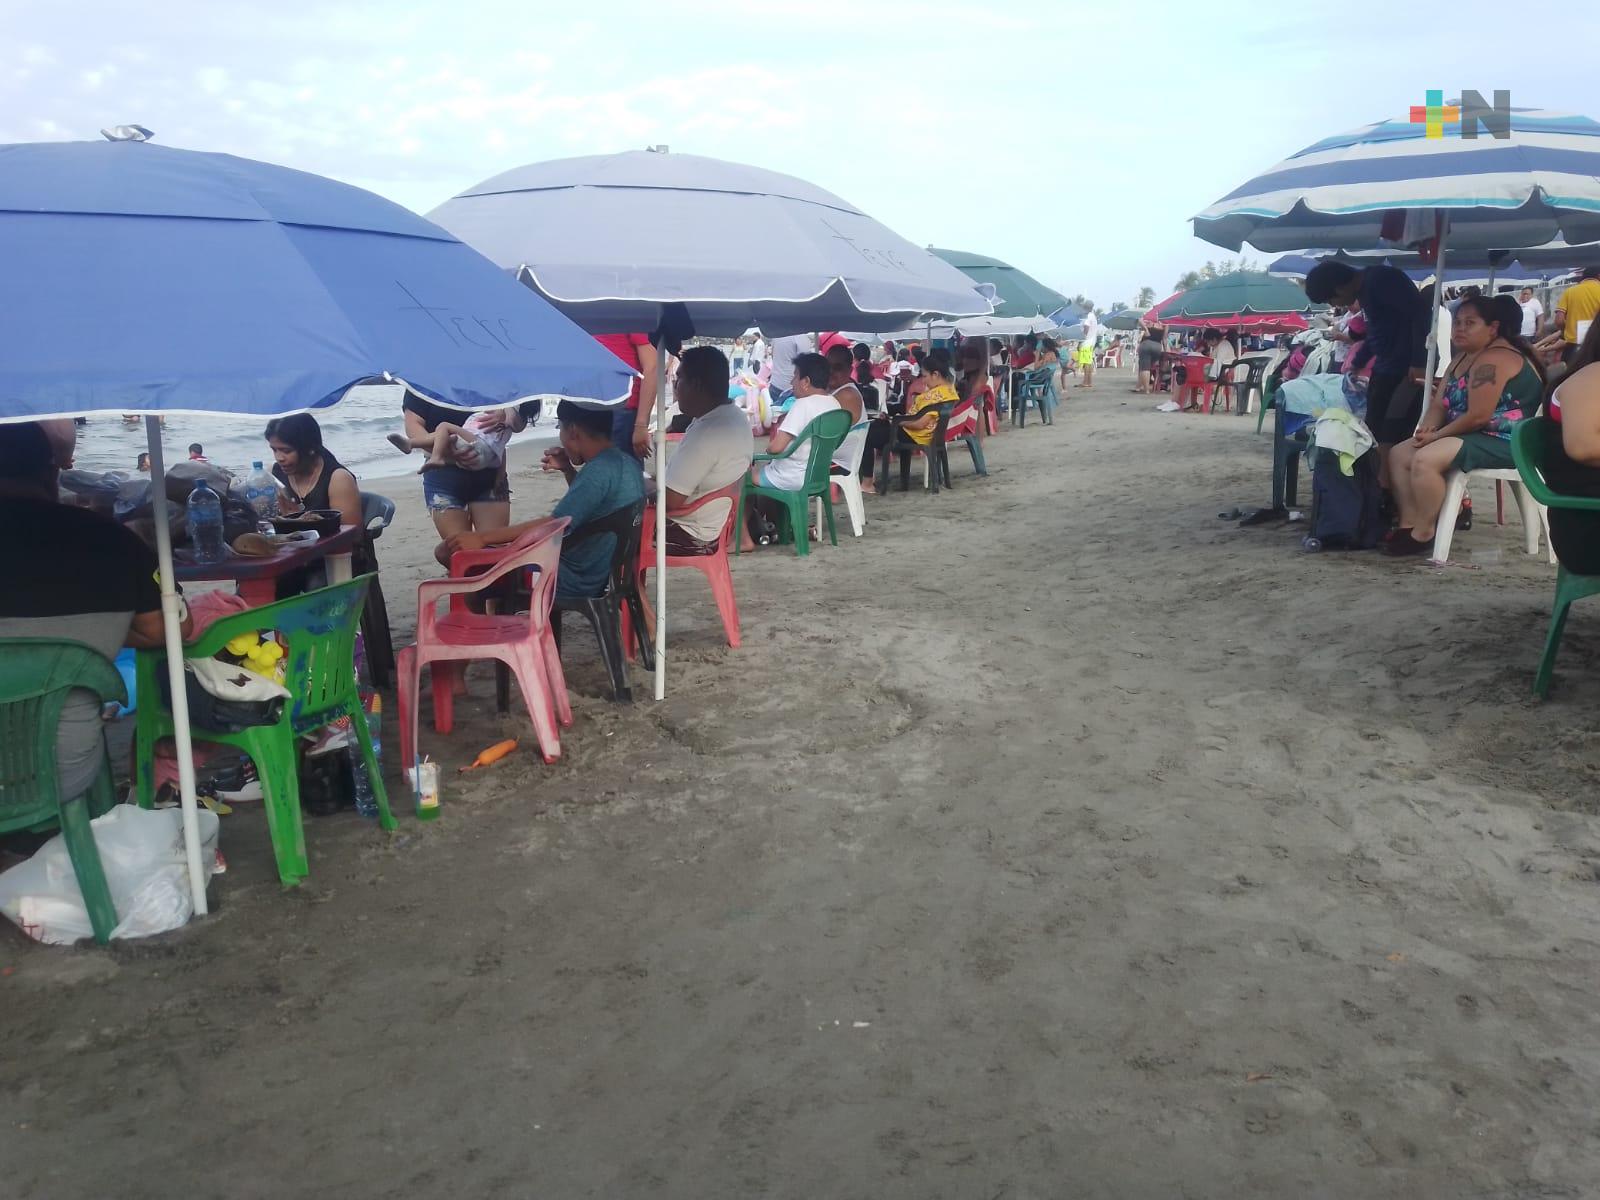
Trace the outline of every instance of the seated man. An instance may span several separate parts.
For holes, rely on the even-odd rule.
[[[609,569],[616,539],[608,533],[570,546],[571,539],[587,523],[635,503],[645,497],[640,462],[612,444],[613,414],[609,409],[586,407],[562,400],[557,411],[561,447],[545,451],[542,463],[544,471],[561,471],[570,487],[551,515],[572,520],[562,548],[556,593],[561,599],[603,596],[609,580]],[[457,533],[445,541],[437,555],[445,565],[453,552],[509,544],[529,529],[534,522],[525,522],[490,531]]]
[[[723,352],[710,345],[685,350],[679,362],[676,397],[681,414],[691,419],[681,441],[669,455],[665,478],[666,502],[666,550],[673,555],[702,555],[714,553],[733,501],[717,501],[680,516],[682,510],[707,495],[739,481],[751,466],[754,442],[748,417],[729,397],[727,382],[728,364]]]
[[[842,408],[829,389],[830,370],[827,360],[820,354],[810,352],[795,356],[792,384],[794,403],[779,425],[770,435],[767,453],[782,454],[817,416]],[[803,452],[775,461],[753,465],[750,473],[753,481],[763,486],[784,491],[798,491],[803,486],[813,448],[809,442]],[[749,551],[755,547],[747,527],[742,533],[742,548]]]
[[[0,556],[10,575],[0,594],[0,638],[29,637],[77,640],[112,660],[123,646],[154,648],[164,643],[156,554],[132,532],[108,517],[57,502],[60,453],[39,423],[0,425]],[[99,708],[91,693],[71,695],[61,714],[57,745],[60,794],[64,800],[84,793],[99,771],[103,746]],[[186,638],[191,627],[186,616],[181,627]]]

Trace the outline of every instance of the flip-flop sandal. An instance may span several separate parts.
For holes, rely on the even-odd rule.
[[[1256,511],[1242,518],[1239,522],[1240,527],[1252,527],[1275,523],[1285,522],[1289,520],[1290,514],[1287,508],[1265,508]]]
[[[1236,507],[1226,511],[1218,513],[1218,519],[1226,521],[1231,520],[1236,520],[1245,515],[1241,510]]]

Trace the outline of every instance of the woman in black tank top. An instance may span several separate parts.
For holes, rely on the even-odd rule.
[[[310,414],[295,414],[270,421],[264,433],[274,456],[273,473],[292,502],[303,509],[339,510],[342,524],[362,524],[362,507],[359,488],[353,473],[341,465],[333,454],[323,446],[320,426]]]

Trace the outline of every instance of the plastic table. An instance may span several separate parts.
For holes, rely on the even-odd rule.
[[[275,602],[278,578],[326,559],[329,585],[348,581],[353,577],[351,554],[363,531],[360,525],[344,524],[338,533],[311,543],[281,548],[272,556],[250,557],[233,554],[214,564],[200,564],[181,559],[175,560],[175,575],[179,583],[222,581],[234,582],[238,593],[252,608]]]

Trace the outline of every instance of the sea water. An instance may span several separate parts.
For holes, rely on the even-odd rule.
[[[360,478],[396,477],[415,472],[422,459],[419,454],[403,455],[385,440],[386,434],[403,431],[402,388],[374,385],[353,388],[337,405],[314,412],[328,449]],[[169,465],[186,459],[190,443],[201,443],[207,461],[230,470],[241,480],[249,474],[253,460],[271,460],[264,436],[266,418],[250,417],[173,414],[166,419],[163,429],[164,458]],[[148,447],[143,419],[128,425],[116,414],[96,414],[79,428],[74,467],[89,471],[123,470],[131,474],[136,471],[138,455]],[[513,438],[513,442],[548,441],[556,436],[553,405],[548,403],[538,422]]]

